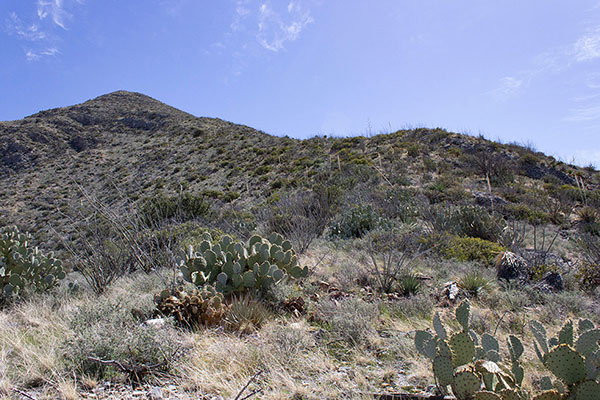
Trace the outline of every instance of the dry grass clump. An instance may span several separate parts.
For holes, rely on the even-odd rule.
[[[429,321],[432,318],[434,306],[434,302],[429,294],[420,293],[416,295],[402,298],[395,300],[380,303],[380,310],[383,315],[386,315],[393,319],[412,323],[412,325],[420,320],[425,320]]]
[[[61,382],[62,372],[64,366],[61,356],[61,346],[65,337],[69,335],[69,329],[66,317],[72,310],[72,304],[65,302],[61,304],[49,296],[39,296],[0,312],[0,394],[8,395],[13,387],[34,387],[47,384],[56,385]]]
[[[316,321],[322,325],[333,336],[333,340],[339,339],[347,342],[355,346],[367,344],[369,339],[374,330],[374,324],[379,314],[377,306],[366,302],[357,298],[352,297],[337,301],[325,299],[318,303],[315,317]]]
[[[151,315],[153,306],[149,289],[163,279],[157,275],[140,274],[124,278],[103,295],[99,297],[84,291],[67,293],[65,290],[49,294],[39,295],[13,305],[0,311],[0,394],[8,396],[13,388],[34,389],[53,398],[59,394],[64,398],[75,398],[76,386],[85,380],[90,381],[104,378],[106,373],[116,376],[116,371],[108,372],[108,368],[102,368],[88,360],[88,356],[139,363],[157,364],[161,357],[175,359],[172,349],[181,348],[182,338],[178,331],[166,324],[161,329],[142,324],[144,316]]]
[[[267,323],[257,334],[241,337],[212,330],[206,330],[194,335],[195,347],[185,361],[178,367],[177,374],[180,378],[179,384],[187,390],[203,394],[233,398],[256,372],[263,371],[250,386],[248,392],[261,389],[260,399],[306,399],[345,398],[356,399],[369,398],[366,393],[375,391],[381,374],[381,365],[374,354],[358,349],[345,361],[339,361],[331,351],[332,343],[325,343],[320,340],[319,329],[312,326],[303,320],[283,320]],[[408,355],[408,343],[404,343],[401,346]],[[394,364],[389,361],[388,366],[392,368]]]

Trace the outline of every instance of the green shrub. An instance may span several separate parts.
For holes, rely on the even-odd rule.
[[[533,263],[530,273],[531,273],[531,279],[535,280],[539,280],[543,278],[546,273],[550,272],[561,273],[561,271],[559,267],[555,265],[539,264],[537,264]]]
[[[510,204],[505,206],[506,213],[507,213],[516,219],[522,221],[526,221],[534,225],[539,225],[549,223],[551,220],[551,216],[547,213],[539,210],[535,210],[524,204]]]
[[[537,156],[531,153],[527,152],[526,152],[520,155],[519,162],[523,168],[534,166],[537,165],[540,160]]]
[[[173,196],[168,196],[161,193],[143,200],[139,207],[139,211],[143,220],[147,225],[152,226],[160,223],[166,220],[176,219],[181,222],[207,216],[211,212],[211,207],[210,203],[206,201],[204,194],[194,194],[186,192]]]
[[[412,143],[406,148],[408,156],[412,158],[414,158],[418,157],[421,151],[420,147],[418,143]]]
[[[236,191],[226,191],[222,197],[222,200],[226,202],[232,202],[232,201],[237,199],[240,197],[240,193]]]
[[[595,289],[600,286],[600,265],[588,262],[584,262],[578,269],[576,276],[582,288],[590,291]]]
[[[253,176],[259,176],[264,175],[271,171],[272,169],[272,167],[267,165],[264,165],[257,167],[252,173]]]
[[[62,268],[61,262],[50,253],[46,255],[36,247],[31,247],[32,236],[27,232],[21,233],[16,226],[0,228],[0,304],[28,289],[39,291],[47,291],[56,285],[58,281],[65,278],[65,273]]]
[[[494,264],[498,254],[506,250],[506,248],[496,243],[478,238],[468,237],[461,237],[452,235],[445,238],[440,238],[440,235],[434,235],[434,243],[440,243],[438,251],[443,257],[465,262],[470,261],[476,261],[481,262],[489,266]],[[427,239],[432,241],[432,238]]]
[[[210,190],[205,190],[201,193],[206,197],[214,199],[219,199],[223,197],[224,193],[220,191],[214,190],[208,189]]]
[[[331,226],[331,235],[346,238],[359,238],[371,230],[378,228],[388,229],[391,228],[391,221],[378,215],[371,205],[357,205],[347,211],[337,218]]]
[[[437,171],[437,166],[434,160],[430,159],[432,158],[425,157],[424,159],[423,157],[423,167],[426,172],[433,172]]]
[[[461,184],[456,177],[445,175],[439,177],[434,183],[426,187],[424,193],[431,203],[435,204],[444,202],[445,201],[458,201],[463,199],[466,197],[466,193]]]
[[[426,217],[438,232],[444,232],[460,236],[473,237],[491,241],[498,241],[501,236],[505,222],[500,218],[492,215],[483,207],[471,205],[463,205],[457,206],[445,204],[431,207],[427,210]]]

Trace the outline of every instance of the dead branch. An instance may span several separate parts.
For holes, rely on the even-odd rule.
[[[264,371],[260,370],[253,376],[252,376],[246,384],[240,391],[234,399],[235,400],[243,400],[247,399],[256,394],[262,391],[262,389],[259,389],[255,390],[248,395],[242,398],[241,397],[244,392],[254,380],[256,380],[258,376],[262,374],[263,372]]]

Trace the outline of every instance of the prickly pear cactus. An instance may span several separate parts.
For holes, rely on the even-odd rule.
[[[308,267],[301,268],[298,264],[297,258],[290,242],[286,240],[279,234],[272,234],[268,240],[257,235],[250,238],[247,244],[236,242],[229,236],[223,236],[220,242],[213,245],[211,235],[207,233],[203,235],[203,240],[197,248],[189,247],[186,259],[181,262],[180,269],[183,275],[184,279],[198,286],[209,284],[214,284],[217,290],[227,295],[233,292],[242,292],[248,289],[268,290],[275,284],[288,277],[297,279],[308,275]]]
[[[32,236],[27,232],[21,233],[16,226],[0,228],[0,302],[4,301],[19,294],[24,288],[30,288],[39,291],[45,291],[55,286],[59,280],[64,279],[65,275],[60,260],[56,259],[52,253],[44,254],[36,247],[31,247]]]
[[[218,292],[213,286],[207,285],[198,290],[187,291],[182,288],[172,291],[167,289],[163,291],[155,299],[157,306],[157,310],[160,315],[171,316],[181,325],[193,328],[200,326],[209,326],[218,325],[223,319],[227,310],[222,293]]]
[[[523,379],[523,370],[518,360],[523,352],[523,346],[517,337],[511,336],[508,341],[511,358],[511,372],[516,370],[517,374],[507,372],[496,363],[500,361],[500,349],[498,341],[491,335],[483,334],[480,339],[473,331],[469,330],[469,322],[470,306],[467,300],[457,307],[455,314],[456,319],[463,329],[459,332],[451,334],[444,326],[438,313],[434,316],[433,325],[434,334],[427,331],[415,331],[415,345],[418,351],[432,361],[433,372],[441,392],[447,394],[449,385],[453,393],[458,400],[476,399],[485,400],[511,400],[500,394],[500,390],[509,390],[517,395],[517,400],[521,399],[520,385]]]
[[[535,339],[534,343],[536,351],[545,366],[559,381],[554,381],[554,386],[564,388],[559,398],[566,398],[576,400],[600,400],[600,384],[598,380],[600,376],[600,332],[590,320],[580,320],[577,326],[577,338],[575,334],[573,321],[568,321],[558,333],[558,337],[547,340],[545,329],[538,321],[530,321],[530,327]],[[553,391],[547,391],[534,398],[541,400],[554,400],[558,394]]]
[[[587,380],[580,383],[572,390],[575,400],[600,400],[600,384],[593,380]]]

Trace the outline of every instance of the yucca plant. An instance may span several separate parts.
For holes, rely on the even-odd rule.
[[[489,286],[492,281],[486,277],[479,272],[475,271],[466,274],[460,278],[458,284],[460,288],[461,288],[470,295],[474,297],[477,297],[481,291]]]
[[[416,294],[420,291],[421,287],[421,281],[416,274],[409,273],[399,278],[399,285],[398,290],[402,295],[407,296],[411,296]]]

